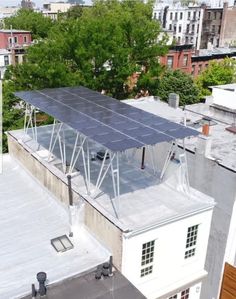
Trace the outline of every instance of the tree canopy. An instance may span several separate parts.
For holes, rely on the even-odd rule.
[[[198,89],[196,85],[195,85],[191,76],[179,70],[171,70],[167,69],[163,74],[161,77],[160,82],[158,89],[157,94],[162,100],[167,101],[169,93],[175,93],[179,94],[180,100],[180,105],[183,106],[187,104],[192,104],[198,102]]]
[[[29,30],[33,33],[33,37],[39,39],[38,43],[28,47],[26,63],[9,66],[5,74],[4,97],[4,114],[3,123],[4,131],[15,128],[22,125],[22,111],[13,109],[16,99],[11,95],[11,91],[37,89],[79,85],[83,85],[98,91],[104,91],[108,94],[120,99],[133,95],[134,90],[127,88],[128,77],[135,73],[139,74],[140,81],[138,87],[155,89],[161,70],[158,60],[159,56],[166,54],[168,49],[166,45],[167,37],[161,33],[160,23],[152,19],[152,2],[145,3],[140,0],[135,1],[125,0],[121,1],[115,0],[97,0],[91,8],[82,7],[83,9],[76,7],[67,14],[62,15],[58,20],[54,22],[40,14],[27,10],[20,10],[17,15],[6,20],[6,28],[13,28]],[[7,145],[4,144],[4,151]]]
[[[200,74],[196,80],[196,83],[198,87],[199,91],[199,96],[202,97],[207,96],[205,95],[210,95],[211,93],[209,89],[210,86],[227,84],[235,82],[236,74],[236,64],[235,60],[228,58],[225,59],[221,61],[214,61],[210,62],[207,68]]]
[[[30,9],[23,8],[19,10],[18,10],[16,14],[16,15],[9,17],[4,19],[4,25],[5,29],[17,29],[31,31],[33,39],[38,39],[47,37],[50,30],[53,25],[53,21],[49,18],[44,17],[42,13],[34,12],[34,11]]]
[[[8,73],[8,78],[14,77],[17,85],[30,88],[56,87],[61,86],[82,84],[86,86],[99,91],[104,90],[109,94],[117,98],[123,98],[129,95],[124,87],[128,77],[133,73],[137,71],[146,74],[159,72],[160,68],[159,66],[158,57],[166,53],[167,49],[166,43],[167,39],[165,35],[160,35],[161,28],[159,22],[152,19],[152,2],[144,3],[140,0],[134,1],[126,0],[122,1],[114,0],[100,0],[95,2],[91,8],[83,8],[80,17],[62,18],[49,29],[48,38],[29,48],[27,58],[28,62],[23,65],[19,65],[10,69]],[[151,81],[153,76],[149,76]]]

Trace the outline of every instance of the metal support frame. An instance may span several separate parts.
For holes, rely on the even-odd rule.
[[[169,147],[168,153],[165,160],[164,165],[161,172],[160,179],[161,180],[162,180],[164,176],[170,162],[172,154],[173,154],[176,143],[174,140],[171,144],[170,149]]]
[[[183,190],[186,194],[190,195],[190,190],[189,177],[188,172],[187,159],[186,152],[183,152],[185,153],[179,155],[180,162],[181,166],[180,179],[180,184]]]
[[[36,142],[37,140],[37,131],[36,114],[36,107],[31,105],[27,103],[26,104],[25,112],[24,123],[24,134],[27,135],[29,127],[30,129],[31,127],[33,138]]]
[[[71,174],[79,157],[82,151],[84,143],[85,143],[86,139],[86,137],[80,136],[82,135],[78,133],[77,132],[75,141],[71,158],[69,170],[68,172]],[[79,149],[77,153],[76,152],[77,147]],[[79,142],[81,143],[78,143]]]
[[[147,149],[150,155],[152,166],[154,175],[156,175],[158,167],[157,163],[156,162],[154,151],[154,146],[149,145],[148,144]]]
[[[49,152],[47,160],[48,160],[49,163],[52,159],[53,151],[55,147],[57,141],[58,141],[61,159],[62,165],[63,173],[66,173],[66,147],[65,140],[64,123],[59,122],[58,120],[54,119],[54,121],[51,135],[49,147]]]

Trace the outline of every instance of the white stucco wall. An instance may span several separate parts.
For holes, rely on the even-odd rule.
[[[216,162],[206,158],[202,155],[188,153],[188,159],[189,171],[190,185],[208,195],[214,197],[217,204],[214,209],[213,213],[210,236],[205,267],[208,273],[208,277],[203,283],[202,288],[201,299],[216,299],[219,295],[219,288],[221,281],[225,258],[226,244],[230,244],[230,240],[233,237],[231,233],[229,238],[228,236],[231,224],[234,215],[232,213],[234,206],[236,195],[236,173],[220,165]],[[233,234],[236,235],[236,231],[232,230]]]
[[[210,225],[211,221],[212,211],[206,211],[204,212],[157,228],[139,235],[133,237],[125,236],[123,242],[123,249],[122,272],[148,299],[164,298],[165,294],[170,295],[178,290],[184,289],[185,285],[195,285],[197,280],[200,280],[205,275],[204,268]],[[153,269],[153,273],[141,278],[140,276],[141,266],[142,244],[155,240],[155,247]],[[195,256],[186,259],[184,258],[187,232],[188,227],[192,226],[199,224],[196,252]],[[200,292],[194,292],[189,299],[198,299]]]
[[[236,109],[236,91],[231,91],[223,89],[217,88],[213,88],[212,91],[213,100],[213,104],[215,104],[234,110]]]

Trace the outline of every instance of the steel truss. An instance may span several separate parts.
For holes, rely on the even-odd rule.
[[[131,151],[125,151],[121,153],[117,152],[112,152],[107,149],[105,152],[100,168],[96,181],[95,186],[91,189],[91,159],[90,142],[89,138],[78,132],[77,131],[70,161],[66,161],[66,152],[65,129],[66,125],[58,120],[54,119],[50,140],[47,161],[50,162],[53,160],[53,152],[56,144],[58,141],[63,173],[73,175],[79,171],[74,172],[75,166],[79,158],[82,156],[85,183],[87,194],[94,198],[96,198],[100,191],[100,188],[109,170],[111,175],[114,195],[115,198],[119,198],[120,194],[119,160],[121,156],[125,156],[128,161],[133,160],[137,151],[137,147]],[[32,130],[33,139],[37,141],[36,110],[34,106],[26,104],[24,127],[24,133],[27,134],[30,127]],[[181,167],[181,184],[183,191],[189,194],[189,179],[188,175],[186,154],[184,153],[179,156]],[[160,175],[160,180],[162,180],[165,174],[173,154],[178,144],[174,140],[171,144]],[[154,174],[157,174],[158,170],[154,152],[154,146],[148,145],[144,148],[146,148],[149,153],[152,167]],[[185,151],[185,145],[183,139],[183,148]],[[120,203],[117,200],[117,205]]]
[[[179,154],[180,167],[180,185],[182,189],[182,191],[189,195],[190,193],[189,177],[188,173],[187,158],[185,148],[185,141],[183,138],[183,153],[181,154]],[[162,180],[168,167],[174,153],[177,150],[178,146],[176,141],[173,141],[171,144],[167,154],[165,162],[161,172],[160,179],[161,180]]]
[[[89,195],[93,198],[95,198],[99,192],[99,190],[109,170],[111,174],[114,194],[116,198],[120,196],[119,163],[119,152],[114,153],[110,151],[106,150],[104,155],[97,179],[96,180],[95,188],[91,189],[91,170],[90,163],[91,157],[90,142],[88,138],[82,134],[77,131],[76,135],[71,157],[70,162],[66,161],[66,155],[65,134],[64,129],[65,125],[54,119],[51,135],[49,149],[48,162],[52,161],[53,151],[57,142],[59,143],[59,146],[62,164],[63,171],[66,175],[69,174],[73,174],[74,169],[77,162],[80,156],[82,156],[83,165],[85,182],[87,193]],[[69,163],[69,167],[65,166]],[[109,154],[109,161],[107,158]],[[108,163],[105,161],[108,160]]]
[[[37,141],[37,132],[36,115],[36,107],[33,106],[27,103],[26,104],[25,110],[24,125],[24,134],[27,135],[29,128],[31,128],[33,137],[34,140]]]

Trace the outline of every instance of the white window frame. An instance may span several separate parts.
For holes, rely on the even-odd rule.
[[[4,55],[4,66],[8,66],[10,64],[9,55]],[[6,64],[6,62],[7,62],[7,63]]]
[[[177,293],[172,295],[173,296],[171,296],[166,299],[189,299],[190,292],[190,288],[187,288]]]
[[[187,259],[192,257],[196,255],[196,251],[197,241],[199,229],[199,224],[198,224],[188,227],[187,232],[187,236],[186,240],[185,251],[184,258]]]
[[[140,277],[142,278],[152,273],[153,271],[154,262],[155,246],[156,240],[152,240],[142,244],[141,260],[141,264]]]
[[[172,55],[167,55],[167,67],[170,69],[172,69],[174,64],[174,56]],[[171,60],[171,65],[170,63]]]

